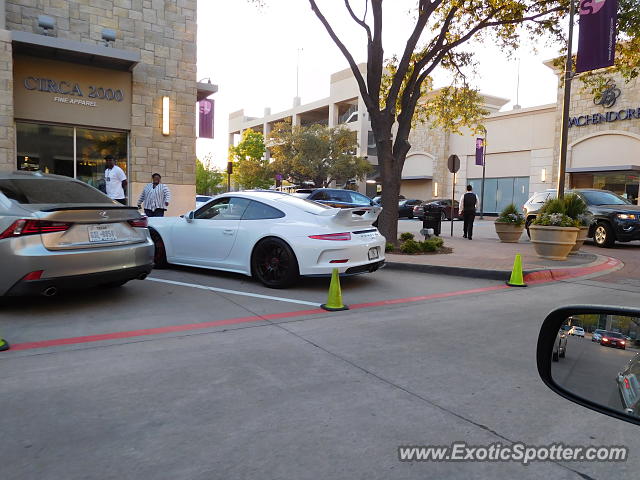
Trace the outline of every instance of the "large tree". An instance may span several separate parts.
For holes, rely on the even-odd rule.
[[[482,43],[490,45],[508,55],[516,50],[524,37],[560,45],[564,43],[570,0],[416,0],[404,47],[397,57],[385,58],[383,42],[384,11],[405,9],[403,2],[387,1],[383,10],[383,0],[344,0],[344,15],[362,32],[367,54],[366,75],[360,71],[353,53],[362,49],[350,49],[327,16],[320,0],[308,0],[310,7],[350,66],[369,114],[376,141],[378,160],[382,167],[383,203],[394,207],[383,209],[378,227],[389,241],[397,242],[397,202],[403,165],[410,148],[409,137],[416,115],[432,85],[432,76],[436,68],[446,69],[452,77],[451,86],[441,91],[426,103],[422,113],[436,124],[455,132],[462,126],[477,127],[478,94],[467,82],[467,73],[475,71],[474,53]],[[622,40],[613,70],[621,71],[628,80],[637,76],[640,53],[638,37],[640,18],[638,14],[639,0],[619,0],[618,41]],[[604,76],[584,77],[597,89],[604,83]],[[249,0],[262,6],[265,0]],[[395,30],[389,33],[396,37],[402,33]],[[467,106],[476,109],[470,115]]]
[[[353,179],[364,180],[367,174],[373,170],[367,159],[354,155],[358,146],[357,142],[356,133],[342,126],[336,127],[331,127],[315,124],[307,126],[292,126],[287,122],[281,122],[275,125],[269,137],[270,150],[273,160],[271,167],[275,172],[281,174],[293,183],[300,185],[309,181],[313,182],[316,187],[325,187],[334,181],[345,182]]]
[[[266,149],[263,134],[250,129],[243,131],[242,137],[238,145],[229,147],[229,155],[230,161],[234,162],[233,179],[235,183],[244,189],[266,189],[273,185],[274,181],[268,159],[265,158]]]
[[[210,156],[206,156],[203,161],[196,159],[196,193],[203,195],[215,195],[224,191],[225,187],[222,185],[224,181],[224,174],[219,170],[212,166],[212,160]]]

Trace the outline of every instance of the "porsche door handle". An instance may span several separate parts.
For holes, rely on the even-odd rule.
[[[235,231],[234,229],[224,229],[223,232],[224,235],[233,235]]]

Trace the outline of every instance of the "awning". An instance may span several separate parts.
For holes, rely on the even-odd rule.
[[[202,100],[215,93],[218,91],[218,86],[214,84],[206,82],[197,82],[197,101]]]
[[[140,53],[85,42],[81,42],[22,31],[11,31],[13,53],[84,64],[123,71],[130,71],[141,61]]]
[[[617,165],[613,166],[605,166],[589,167],[567,168],[566,171],[568,173],[588,173],[597,172],[620,171],[640,171],[640,166],[636,165]]]

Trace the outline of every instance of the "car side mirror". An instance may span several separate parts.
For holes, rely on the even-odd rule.
[[[187,222],[190,223],[194,220],[194,211],[190,211],[186,217],[185,217]]]
[[[625,335],[631,329],[636,329],[640,323],[640,310],[621,307],[612,308],[601,306],[572,306],[558,309],[550,313],[544,321],[540,331],[537,347],[537,365],[539,374],[546,385],[561,396],[577,404],[615,418],[640,425],[640,350],[632,346]],[[569,335],[563,328],[569,320],[573,326],[581,326],[585,329],[605,329],[599,338],[594,339],[592,332],[584,337]]]

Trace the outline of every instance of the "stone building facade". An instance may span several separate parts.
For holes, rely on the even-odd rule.
[[[0,29],[0,170],[13,170],[17,168],[47,168],[50,172],[69,174],[70,164],[64,164],[64,154],[54,160],[34,159],[32,148],[21,145],[25,138],[41,137],[43,129],[34,130],[38,121],[58,127],[59,136],[66,136],[65,126],[74,127],[74,176],[99,181],[102,154],[106,152],[105,145],[118,144],[121,151],[117,161],[127,172],[130,182],[129,203],[134,204],[141,189],[154,171],[160,173],[175,195],[169,213],[182,213],[193,206],[195,194],[195,116],[197,100],[212,92],[199,92],[196,75],[196,22],[197,0],[1,0],[0,7],[5,17]],[[71,103],[81,100],[68,86],[78,84],[84,102],[96,87],[88,79],[102,77],[104,84],[90,103]],[[36,82],[43,71],[53,72],[56,88],[44,87]],[[36,100],[45,111],[41,120],[29,109]],[[42,29],[42,17],[53,19],[53,29]],[[115,41],[104,42],[110,31],[115,32]],[[163,129],[163,118],[168,112],[169,124]],[[104,142],[98,146],[86,144],[92,140]],[[168,111],[163,106],[163,97],[168,97]]]

